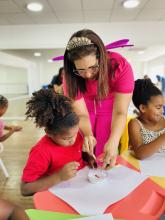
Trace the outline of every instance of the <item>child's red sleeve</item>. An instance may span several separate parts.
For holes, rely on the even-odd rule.
[[[23,171],[22,180],[24,182],[30,182],[37,181],[35,180],[42,178],[40,177],[46,176],[46,173],[48,169],[50,163],[47,154],[46,156],[46,152],[42,151],[42,149],[37,149],[33,148],[30,153],[29,156],[28,160],[25,167]]]

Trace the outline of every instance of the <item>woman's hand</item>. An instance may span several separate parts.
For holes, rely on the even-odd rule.
[[[103,168],[106,169],[110,169],[110,168],[115,166],[117,154],[117,148],[116,146],[112,146],[114,145],[107,142],[104,147],[103,156],[102,161],[103,159]]]
[[[98,167],[97,164],[97,163],[94,157],[93,156],[89,156],[89,159],[87,164],[90,168],[95,169]]]
[[[90,135],[88,136],[84,136],[84,138],[83,151],[88,153],[89,155],[94,156],[94,148],[97,142],[94,136]]]
[[[82,157],[83,159],[87,164],[90,168],[97,168],[97,163],[95,158],[87,153],[88,152],[82,152]]]

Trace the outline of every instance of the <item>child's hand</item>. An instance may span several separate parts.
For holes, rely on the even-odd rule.
[[[22,127],[20,126],[14,126],[14,130],[15,132],[23,130],[22,129]]]
[[[13,133],[15,132],[15,126],[12,126],[8,127],[8,130]]]
[[[61,181],[65,181],[75,176],[76,175],[79,164],[80,163],[74,162],[69,162],[71,163],[67,163],[59,172],[59,174]]]
[[[9,129],[10,131],[15,132],[22,130],[22,127],[20,126],[10,126]]]

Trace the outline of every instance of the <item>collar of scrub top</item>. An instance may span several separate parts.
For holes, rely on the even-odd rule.
[[[135,45],[131,44],[128,44],[129,40],[130,39],[122,39],[117,41],[116,41],[109,44],[105,46],[106,50],[114,49],[116,48],[131,47]],[[59,56],[52,58],[52,61],[59,61],[64,59],[64,56]]]

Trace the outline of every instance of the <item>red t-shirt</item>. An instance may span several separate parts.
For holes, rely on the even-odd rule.
[[[23,171],[22,180],[24,182],[32,182],[45,176],[48,176],[53,174],[53,173],[58,171],[66,164],[73,161],[78,162],[80,165],[78,169],[80,169],[84,167],[84,163],[82,159],[82,152],[83,138],[79,132],[78,131],[77,137],[75,143],[71,146],[63,147],[65,146],[59,146],[54,143],[51,138],[50,138],[46,135],[31,149],[28,160],[25,167]]]

